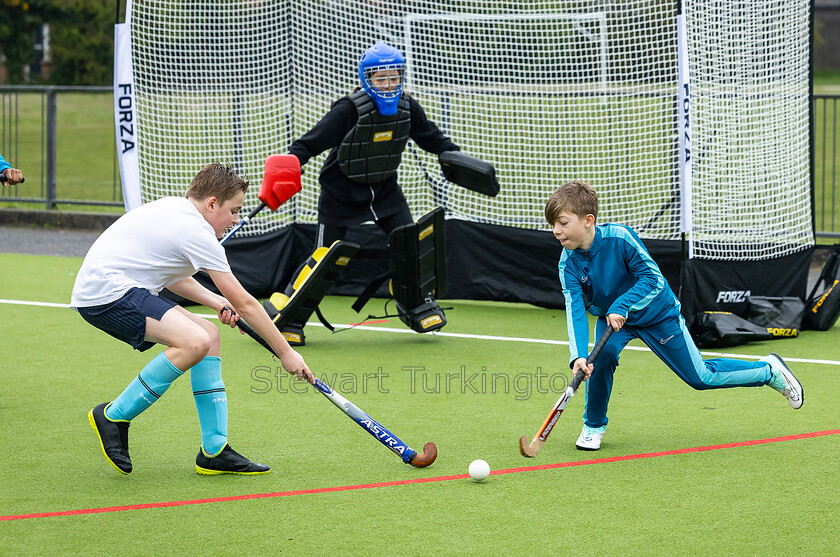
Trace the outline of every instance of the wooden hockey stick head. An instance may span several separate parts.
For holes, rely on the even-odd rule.
[[[544,443],[545,442],[538,439],[531,441],[527,436],[523,435],[520,439],[519,444],[521,454],[526,457],[531,458],[536,457]]]
[[[420,468],[425,468],[432,464],[437,459],[437,449],[435,444],[431,442],[427,442],[423,448],[423,452],[416,455],[410,462],[413,467]]]

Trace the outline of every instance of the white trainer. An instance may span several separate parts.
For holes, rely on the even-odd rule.
[[[601,441],[605,433],[606,426],[594,428],[584,425],[581,433],[576,442],[576,448],[580,450],[593,451],[599,450],[601,445]]]
[[[804,402],[804,390],[801,384],[779,355],[773,353],[761,359],[770,365],[771,369],[771,378],[768,385],[779,392],[787,398],[792,408],[797,409],[801,408]]]

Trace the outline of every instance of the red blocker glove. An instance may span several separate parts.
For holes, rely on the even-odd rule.
[[[294,155],[288,154],[272,154],[265,160],[265,169],[262,183],[258,198],[273,211],[276,211],[279,207],[302,189],[300,160]]]
[[[301,180],[301,171],[299,159],[295,155],[287,154],[282,155],[274,154],[266,158],[263,180],[258,197],[261,203],[239,222],[228,231],[219,242],[223,244],[265,207],[269,207],[272,211],[276,211],[279,207],[302,189]]]

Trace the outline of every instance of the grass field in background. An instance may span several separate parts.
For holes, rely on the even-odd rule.
[[[274,469],[267,477],[198,476],[193,463],[201,439],[188,378],[181,378],[153,407],[133,422],[130,434],[134,473],[124,477],[107,464],[85,414],[96,404],[113,399],[160,348],[141,354],[91,327],[68,308],[8,304],[5,299],[66,304],[81,259],[0,254],[0,306],[5,324],[0,365],[0,436],[4,455],[0,470],[0,517],[223,498],[237,500],[0,521],[3,554],[94,554],[120,551],[127,554],[447,554],[730,555],[837,555],[840,435],[798,436],[840,430],[840,345],[837,327],[827,332],[803,332],[798,338],[747,344],[727,352],[755,357],[774,351],[786,358],[805,386],[806,404],[796,412],[770,387],[696,392],[679,381],[656,357],[635,343],[623,351],[610,405],[610,423],[601,451],[587,454],[574,449],[583,410],[583,393],[572,400],[537,459],[520,457],[517,438],[534,434],[558,396],[545,385],[539,393],[535,373],[567,379],[568,347],[549,343],[566,339],[564,312],[517,304],[446,301],[448,324],[438,336],[358,329],[332,334],[321,327],[306,327],[308,345],[299,349],[311,368],[415,449],[432,440],[439,447],[439,459],[426,470],[407,466],[314,391],[278,393],[277,364],[252,340],[228,328],[222,331],[223,371],[229,401],[231,446]],[[357,321],[348,297],[329,297],[321,306],[333,324]],[[494,471],[508,471],[476,484],[464,476],[472,459],[486,459]],[[370,327],[407,330],[397,319]],[[380,312],[383,300],[372,300],[361,314]],[[301,493],[246,500],[244,495]],[[754,445],[750,442],[785,436],[793,438]],[[287,376],[281,371],[280,389],[290,391]],[[539,469],[564,462],[578,465]]]
[[[119,175],[114,143],[113,97],[108,93],[75,93],[63,92],[57,94],[57,131],[56,146],[57,197],[64,199],[122,202]],[[16,157],[10,156],[11,146],[3,156],[23,171],[27,180],[24,184],[16,186],[15,195],[19,197],[45,197],[46,177],[46,138],[40,127],[46,118],[46,96],[38,93],[19,93],[5,108],[16,116],[17,136],[18,141]],[[123,207],[80,206],[65,204],[58,207],[64,210],[89,210],[122,213]],[[42,209],[46,206],[41,203],[15,204],[4,192],[0,197],[0,207],[19,206],[23,208]]]
[[[813,82],[814,86],[814,94],[840,94],[840,69],[836,69],[834,70],[818,70],[814,72],[814,78]]]
[[[59,198],[107,201],[120,201],[119,171],[115,159],[112,96],[107,93],[88,94],[76,93],[59,93],[58,97],[57,188]],[[44,98],[41,94],[18,94],[11,108],[17,116],[18,150],[14,162],[26,172],[27,184],[17,187],[13,195],[21,197],[44,195],[43,189],[45,163],[42,159],[42,133],[40,127]],[[831,183],[836,173],[836,161],[830,155],[840,153],[833,141],[836,116],[832,110],[825,114],[816,113],[815,146],[817,166],[815,170],[817,228],[840,226],[838,222],[832,223],[832,214],[840,220],[840,193],[831,191]],[[819,72],[815,78],[814,89],[816,94],[840,94],[840,72]],[[0,197],[0,207],[16,207],[34,209],[44,209],[44,204],[14,202],[5,191]],[[65,204],[58,207],[63,210],[88,210],[121,213],[122,207],[82,206]],[[505,161],[495,161],[499,168],[505,168]],[[823,142],[824,135],[830,139]]]

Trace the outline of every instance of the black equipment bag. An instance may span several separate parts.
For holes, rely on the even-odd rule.
[[[717,348],[738,346],[750,341],[774,339],[774,337],[767,329],[754,324],[730,312],[714,311],[706,311],[694,315],[689,330],[699,348]]]
[[[809,296],[806,305],[806,309],[801,326],[803,330],[818,330],[823,331],[832,328],[840,315],[840,245],[834,246],[824,265],[820,275]]]
[[[765,328],[774,338],[789,338],[798,336],[806,304],[799,297],[769,297],[749,296],[749,311],[747,320],[755,325]]]

